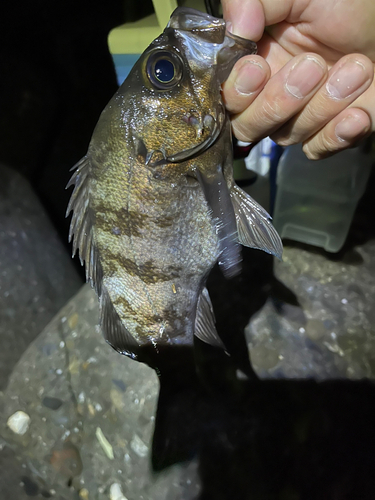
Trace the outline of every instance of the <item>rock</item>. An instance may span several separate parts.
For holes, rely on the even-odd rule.
[[[21,435],[25,434],[28,431],[30,423],[30,418],[28,414],[20,410],[16,412],[8,418],[7,422],[7,426],[15,433]]]
[[[355,250],[361,258],[352,263],[344,258],[335,260],[327,258],[324,252],[292,245],[285,245],[282,263],[275,260],[275,276],[294,297],[294,301],[300,305],[292,305],[285,303],[291,297],[269,297],[264,306],[251,319],[246,329],[249,352],[255,370],[260,378],[313,378],[317,380],[375,378],[375,328],[373,318],[375,290],[375,240],[371,239]]]
[[[7,167],[0,165],[0,327],[1,348],[0,353],[0,390],[6,386],[8,377],[16,363],[29,345],[65,303],[78,291],[82,284],[67,250],[60,240],[44,209],[29,183],[19,174]]]
[[[79,495],[80,499],[85,500],[89,500],[89,493],[87,489],[85,488],[83,488],[79,491]]]
[[[140,457],[144,457],[148,456],[149,450],[148,448],[142,440],[137,434],[135,434],[132,440],[130,445],[132,450]]]
[[[110,488],[110,500],[127,500],[127,499],[123,494],[121,489],[121,485],[118,483],[113,483]]]
[[[96,427],[96,436],[102,448],[106,455],[110,460],[114,460],[113,448],[107,439],[104,435],[100,427]]]
[[[24,436],[15,435],[5,424],[0,429],[5,448],[15,450],[20,469],[19,477],[28,475],[38,485],[39,491],[54,491],[53,496],[65,500],[79,499],[102,500],[110,498],[110,486],[120,484],[123,497],[129,500],[172,500],[176,498],[195,499],[198,493],[197,462],[172,466],[161,474],[154,474],[151,468],[150,455],[159,387],[158,379],[154,371],[146,366],[120,355],[108,346],[98,328],[98,299],[87,284],[70,301],[30,346],[12,374],[2,400],[5,414],[11,415],[20,408],[27,409],[33,424]],[[44,404],[52,400],[46,398],[65,402],[54,410]],[[21,498],[22,486],[16,486],[14,498]],[[120,493],[117,487],[112,490],[113,495]]]

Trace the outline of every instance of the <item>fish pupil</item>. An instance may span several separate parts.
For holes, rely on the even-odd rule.
[[[156,62],[154,70],[155,70],[155,75],[157,79],[161,82],[165,83],[169,83],[174,77],[175,71],[174,64],[169,60],[165,59],[161,59]]]

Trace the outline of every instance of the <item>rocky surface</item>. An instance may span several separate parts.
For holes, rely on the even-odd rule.
[[[375,238],[373,226],[354,224],[349,242],[340,254],[334,256],[308,246],[286,243],[283,262],[272,263],[271,257],[259,252],[244,249],[243,274],[229,283],[215,270],[208,281],[219,329],[232,357],[197,342],[194,368],[181,377],[179,362],[173,364],[176,371],[160,388],[155,372],[146,366],[119,355],[104,342],[98,327],[98,301],[87,285],[65,306],[25,352],[13,371],[6,389],[1,396],[0,458],[13,472],[9,481],[3,474],[0,490],[5,497],[19,500],[53,498],[64,500],[175,500],[284,499],[311,498],[372,500],[375,487],[373,468],[375,457],[375,385],[369,380],[374,378],[374,348]],[[258,380],[251,379],[246,344]],[[20,414],[22,425],[14,424]]]
[[[16,363],[30,343],[41,331],[72,295],[78,291],[82,283],[70,257],[47,216],[45,211],[28,182],[19,174],[7,167],[0,165],[0,334],[1,341],[0,358],[0,390],[6,386],[8,376]]]
[[[1,432],[5,445],[16,453],[20,476],[19,484],[10,486],[9,493],[12,498],[44,498],[52,496],[63,499],[118,499],[120,488],[124,498],[144,500],[194,498],[198,486],[196,480],[192,483],[191,476],[195,475],[195,463],[171,469],[155,476],[151,471],[150,452],[159,385],[155,372],[146,366],[119,355],[105,343],[98,329],[98,302],[92,290],[86,285],[67,305],[30,347],[12,375],[5,394]],[[17,434],[7,426],[7,419],[18,411],[24,411],[30,418],[29,430],[24,434]]]
[[[283,282],[283,294],[271,294],[250,322],[246,330],[251,359],[256,373],[264,382],[248,383],[242,372],[237,372],[237,382],[226,385],[216,375],[228,376],[225,365],[226,356],[209,361],[218,370],[214,378],[197,385],[194,381],[177,385],[172,395],[159,395],[159,381],[152,369],[117,354],[105,343],[98,328],[98,302],[93,292],[87,285],[67,304],[29,348],[16,367],[1,402],[3,407],[1,429],[3,451],[18,471],[19,483],[2,486],[14,498],[25,500],[31,496],[38,498],[117,500],[232,499],[231,484],[237,484],[239,498],[247,498],[251,491],[260,491],[258,498],[303,498],[305,489],[314,488],[318,499],[329,488],[329,499],[342,490],[352,498],[352,491],[359,491],[364,499],[370,499],[374,486],[368,472],[374,459],[375,439],[372,422],[375,417],[375,388],[364,381],[350,384],[344,380],[374,376],[374,341],[372,297],[374,286],[373,259],[375,247],[373,239],[336,262],[320,252],[286,245],[283,263],[276,264],[277,283]],[[30,418],[27,429],[23,435],[9,428],[9,419],[20,410]],[[303,379],[332,380],[338,377],[344,381],[318,385]],[[270,479],[281,469],[280,483],[277,487]],[[320,479],[312,485],[308,481],[320,469]],[[162,456],[154,473],[151,463],[156,464],[155,453]]]
[[[323,252],[301,246],[286,246],[282,262],[275,262],[275,275],[291,292],[293,300],[288,302],[280,298],[269,297],[264,307],[253,317],[246,330],[250,356],[255,370],[260,377],[313,378],[320,380],[336,378],[358,379],[365,378],[375,378],[375,240],[371,240],[360,246],[345,253],[345,258],[335,261]]]

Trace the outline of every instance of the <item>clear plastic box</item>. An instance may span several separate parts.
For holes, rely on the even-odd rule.
[[[277,175],[277,190],[274,213],[274,224],[282,238],[287,238],[321,247],[330,252],[338,252],[344,244],[358,202],[364,192],[369,177],[374,156],[365,145],[357,148],[346,150],[324,160],[312,161],[307,159],[300,145],[287,147],[280,159]]]

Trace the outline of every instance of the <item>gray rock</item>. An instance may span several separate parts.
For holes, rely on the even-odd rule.
[[[176,465],[157,475],[151,471],[150,453],[159,385],[155,372],[146,366],[118,354],[105,343],[98,328],[98,300],[89,286],[84,286],[78,294],[67,304],[29,348],[14,370],[3,398],[3,417],[0,430],[4,440],[4,448],[13,450],[17,457],[20,475],[37,485],[37,495],[33,498],[43,498],[41,491],[49,492],[62,499],[86,498],[93,500],[109,499],[112,484],[120,485],[123,496],[129,500],[196,499],[199,486],[195,462],[185,465]],[[6,425],[7,418],[18,410],[27,411],[31,419],[30,429],[22,436],[15,436]],[[52,409],[45,405],[47,396],[65,403]],[[25,480],[17,487],[20,495],[25,492]]]
[[[251,320],[246,330],[250,356],[256,373],[262,378],[313,378],[319,380],[338,378],[349,379],[375,378],[375,329],[374,322],[375,272],[375,240],[371,240],[356,248],[357,259],[330,260],[324,253],[307,247],[285,246],[282,262],[275,261],[275,276],[295,295],[298,305],[290,305],[282,300],[268,299],[265,305]]]
[[[30,343],[35,338],[73,294],[77,292],[82,283],[67,252],[30,185],[20,174],[0,164],[0,336],[1,340],[0,359],[0,390],[6,386],[8,376],[16,363]]]

